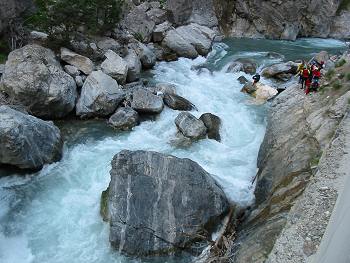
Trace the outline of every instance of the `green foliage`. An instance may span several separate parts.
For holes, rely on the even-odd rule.
[[[342,0],[339,6],[337,11],[337,15],[338,15],[342,12],[341,11],[345,10],[349,10],[350,8],[350,0]]]
[[[332,87],[337,90],[341,89],[342,87],[342,85],[340,81],[338,80],[336,81],[332,84]]]
[[[328,70],[325,75],[325,76],[327,80],[331,80],[332,78],[335,74],[335,70],[333,69]]]
[[[335,65],[335,67],[338,67],[336,68],[341,67],[346,64],[346,60],[344,59],[342,59],[338,61],[337,62]]]
[[[137,41],[138,40],[140,42],[144,42],[144,36],[139,32],[135,33],[133,35]]]
[[[161,8],[165,8],[166,4],[166,0],[159,0],[160,6]]]
[[[2,53],[0,53],[0,64],[1,64],[5,63],[7,59],[7,55]]]
[[[78,27],[82,26],[90,33],[101,33],[112,29],[119,20],[122,6],[124,0],[73,0],[75,1],[67,0],[34,0],[37,7],[37,12],[31,16],[26,21],[27,23],[35,27],[45,31],[51,34],[59,32],[59,33],[68,35],[75,32]]]
[[[6,62],[7,58],[7,55],[9,52],[10,51],[8,45],[5,41],[1,40],[0,41],[0,62],[1,64],[5,62]]]

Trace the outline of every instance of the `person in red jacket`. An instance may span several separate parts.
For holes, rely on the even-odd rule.
[[[306,82],[309,78],[310,77],[310,73],[311,73],[307,66],[305,66],[302,71],[301,74],[302,80],[301,85],[302,83],[302,88],[303,90],[305,85],[306,87]]]
[[[315,67],[315,68],[312,72],[313,77],[312,80],[312,91],[317,91],[319,87],[319,83],[321,76],[321,69],[319,67]]]

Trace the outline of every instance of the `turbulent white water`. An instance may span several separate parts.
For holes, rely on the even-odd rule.
[[[0,262],[8,263],[47,262],[53,263],[66,262],[131,262],[110,249],[108,238],[108,225],[102,222],[99,212],[100,194],[107,187],[109,180],[110,161],[114,155],[123,149],[138,150],[153,150],[191,159],[199,163],[219,181],[230,198],[245,205],[253,200],[253,188],[251,182],[256,172],[256,160],[259,147],[265,131],[265,106],[254,106],[249,103],[249,98],[240,92],[241,86],[236,79],[240,74],[228,74],[220,70],[211,73],[207,70],[203,70],[199,73],[190,67],[206,62],[203,57],[195,60],[181,59],[176,62],[158,64],[153,71],[153,82],[169,82],[177,85],[179,94],[187,98],[197,106],[199,112],[193,112],[198,118],[202,113],[210,112],[220,116],[223,123],[221,132],[222,144],[212,140],[203,140],[186,149],[174,148],[169,142],[176,132],[174,121],[178,113],[167,108],[156,120],[144,122],[132,132],[124,133],[113,133],[102,124],[91,132],[88,126],[78,131],[82,134],[87,135],[93,132],[94,136],[80,139],[66,145],[63,159],[58,163],[47,166],[38,174],[25,176],[14,176],[0,178]],[[224,45],[218,45],[210,58],[210,64],[214,67],[222,62],[228,51],[223,50]]]

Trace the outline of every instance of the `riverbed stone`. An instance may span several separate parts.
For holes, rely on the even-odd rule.
[[[58,161],[62,155],[63,142],[61,138],[60,130],[51,122],[42,120],[23,112],[18,111],[8,106],[0,106],[0,164],[12,165],[22,169],[31,169],[36,170],[41,169],[44,165]]]
[[[61,52],[60,56],[62,60],[71,65],[76,67],[85,74],[88,75],[93,71],[93,66],[94,68],[93,62],[88,58],[84,56],[78,54],[66,48],[61,48]]]
[[[164,101],[165,105],[174,110],[185,111],[191,111],[193,108],[194,110],[194,106],[191,102],[184,98],[178,95],[174,94],[165,93],[164,96]]]
[[[213,139],[219,142],[221,141],[220,131],[221,123],[221,118],[211,113],[206,113],[201,115],[200,120],[202,120],[207,129],[208,137],[209,139]]]
[[[140,78],[141,71],[142,65],[140,60],[135,51],[129,48],[127,56],[124,59],[126,62],[128,66],[127,79],[126,79],[128,83],[131,83],[139,80]]]
[[[157,114],[162,112],[164,107],[164,104],[162,98],[156,95],[155,95],[150,91],[146,89],[142,88],[139,88],[134,91],[132,96],[133,96],[131,104],[132,108],[138,112],[141,113]]]
[[[207,133],[207,129],[202,120],[197,119],[195,116],[188,112],[181,112],[177,117],[175,120],[175,123],[178,129],[184,136],[194,140],[202,139],[205,138],[205,137]]]
[[[76,114],[82,118],[95,117],[105,117],[111,115],[117,108],[120,103],[125,97],[125,93],[119,86],[116,80],[115,80],[101,71],[93,71],[87,78],[82,88],[81,95],[76,106]]]
[[[198,255],[211,238],[212,232],[231,206],[222,189],[210,175],[196,163],[188,159],[181,159],[176,157],[155,152],[139,151],[131,151],[123,150],[112,159],[111,181],[108,190],[108,195],[101,207],[107,208],[106,218],[110,221],[110,242],[115,249],[130,256],[140,257],[154,255],[163,255],[186,250]],[[200,248],[195,248],[201,244]]]
[[[133,109],[130,107],[121,107],[117,109],[117,110],[110,118],[108,122],[112,127],[118,130],[129,130],[138,125],[139,121],[139,116],[137,112]]]
[[[74,108],[77,95],[76,85],[74,79],[64,71],[60,64],[56,59],[54,53],[49,49],[33,44],[13,51],[9,54],[2,77],[2,90],[9,95],[9,99],[14,99],[19,103],[27,107],[30,112],[37,117],[50,119],[57,118],[61,118],[69,114]]]
[[[280,63],[269,66],[263,69],[261,75],[267,78],[273,78],[284,81],[288,81],[291,77],[297,73],[298,64],[294,62],[290,61],[288,62]]]

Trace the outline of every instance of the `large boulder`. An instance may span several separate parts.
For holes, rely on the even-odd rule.
[[[276,96],[278,94],[278,90],[268,85],[258,82],[260,83],[252,84],[254,83],[249,83],[245,84],[241,91],[241,92],[246,93],[250,95],[255,98],[255,102],[258,104],[262,104]]]
[[[179,27],[173,30],[169,30],[166,34],[163,40],[162,44],[178,54],[176,55],[191,58],[197,58],[198,54],[204,56],[208,54],[211,49],[213,41],[215,37],[216,33],[209,28],[193,23],[185,26]]]
[[[147,9],[144,8],[144,4],[136,7],[128,13],[127,17],[125,19],[124,23],[131,33],[141,41],[144,42],[149,42],[151,39],[152,33],[155,26],[155,22],[149,17],[147,13],[146,14]]]
[[[194,106],[191,102],[184,98],[178,95],[174,94],[165,93],[163,98],[165,105],[172,109],[176,110],[185,111],[190,111],[195,108],[194,107]]]
[[[139,58],[144,69],[151,69],[156,63],[157,58],[156,57],[155,53],[148,47],[142,43],[141,42],[137,42],[129,45],[129,47],[133,49],[135,51]]]
[[[198,53],[193,45],[186,40],[174,29],[170,30],[166,33],[165,37],[162,42],[162,45],[166,47],[175,52],[178,56],[183,57],[192,58],[196,58],[198,55]]]
[[[54,53],[50,50],[38,45],[28,45],[20,49],[15,50],[9,54],[8,58],[2,78],[2,90],[9,95],[10,99],[14,99],[28,108],[33,115],[43,118],[60,118],[65,116],[74,109],[77,94],[76,85],[74,79],[63,70],[60,64],[56,59]]]
[[[147,113],[154,114],[161,113],[164,107],[164,104],[162,98],[156,95],[155,95],[150,91],[146,89],[140,88],[138,88],[133,92],[131,105],[133,109],[140,113]]]
[[[126,62],[128,66],[127,81],[129,83],[134,82],[140,79],[140,77],[142,65],[139,58],[134,50],[130,49],[129,50],[127,55],[124,59]]]
[[[61,54],[60,56],[63,61],[71,65],[76,67],[85,74],[88,75],[93,71],[94,66],[92,61],[88,58],[84,56],[78,54],[66,48],[61,48]]]
[[[166,22],[165,22],[161,24],[157,25],[153,31],[152,36],[153,41],[157,43],[161,42],[164,38],[167,31],[168,30],[170,29],[171,25],[167,20]]]
[[[8,106],[0,106],[0,164],[12,165],[22,169],[41,169],[43,165],[55,162],[61,158],[62,152],[63,142],[61,139],[60,130],[51,122],[41,120],[26,113],[18,111]]]
[[[101,71],[93,71],[87,78],[83,86],[81,91],[81,95],[76,106],[76,114],[82,118],[93,117],[105,117],[111,115],[117,108],[121,101],[125,98],[125,94],[116,81],[112,78]]]
[[[176,157],[155,152],[137,151],[129,151],[125,150],[114,156],[112,161],[111,180],[107,191],[102,196],[101,205],[101,211],[110,224],[110,242],[115,249],[130,256],[142,257],[152,255],[163,255],[185,250],[198,254],[208,244],[212,234],[230,208],[230,204],[222,189],[212,177],[201,167],[196,163],[188,159],[181,159]]]
[[[128,68],[128,63],[122,58],[117,54],[111,50],[108,50],[105,54],[106,59],[101,65],[101,70],[106,74],[117,80],[118,84],[125,84],[127,78]]]
[[[108,122],[112,127],[118,130],[129,130],[138,125],[139,123],[139,116],[137,112],[130,107],[121,107],[117,109],[117,110],[110,118]]]
[[[288,62],[275,64],[271,66],[267,67],[262,71],[261,75],[268,78],[273,78],[284,81],[288,81],[291,77],[297,73],[298,64],[294,62],[290,61]]]
[[[152,8],[146,13],[149,18],[157,25],[158,25],[167,21],[168,15],[167,10],[159,8]]]
[[[210,113],[206,113],[202,115],[201,114],[200,120],[202,120],[207,129],[209,139],[213,139],[220,142],[221,141],[220,130],[221,125],[221,121],[220,117]]]
[[[181,112],[177,117],[175,120],[175,123],[178,129],[184,136],[194,140],[202,139],[205,138],[205,137],[207,133],[207,129],[202,120],[197,119],[196,117],[191,114],[187,112]]]

